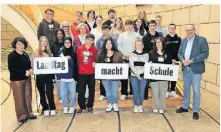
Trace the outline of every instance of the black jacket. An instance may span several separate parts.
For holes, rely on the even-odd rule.
[[[171,64],[172,63],[172,59],[170,53],[166,51],[164,51],[163,55],[160,55],[156,52],[158,51],[152,50],[151,50],[149,54],[149,61],[153,63],[167,64]],[[163,57],[164,59],[164,61],[163,62],[159,62],[158,59],[159,57]],[[163,81],[161,80],[150,80],[150,82]]]
[[[178,56],[177,56],[181,42],[181,39],[176,33],[174,37],[172,37],[168,34],[164,39],[166,41],[167,47],[166,45],[166,49],[171,55],[172,59],[176,59],[174,60],[179,61]]]
[[[83,22],[86,24],[87,24],[87,25],[89,29],[90,32],[92,30],[87,21]],[[97,27],[96,22],[95,22],[93,26],[93,28],[96,28]]]
[[[53,42],[55,37],[55,33],[56,29],[59,29],[60,28],[60,24],[57,22],[53,20],[52,21],[51,23],[50,23],[44,19],[43,18],[42,22],[40,22],[38,26],[37,31],[38,41],[41,36],[45,36],[49,39],[48,40],[51,48],[51,46]],[[51,28],[49,29],[49,25],[53,25],[54,26],[50,26]]]
[[[113,22],[109,19],[107,20],[103,23],[103,25],[107,25],[111,28],[112,28],[111,25]]]
[[[149,33],[151,32],[147,32],[147,34],[143,36],[143,37],[142,41],[144,45],[144,50],[143,48],[144,52],[145,52],[149,53],[153,48],[153,46],[155,38],[159,37],[163,37],[156,31],[155,35],[153,36]]]
[[[64,45],[64,43],[62,43],[54,42],[52,45],[51,50],[53,54],[54,57],[57,57],[57,54],[61,47],[62,48]]]

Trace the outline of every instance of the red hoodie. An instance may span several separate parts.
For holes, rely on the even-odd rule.
[[[85,43],[84,45],[78,47],[77,52],[77,57],[79,69],[79,74],[94,74],[95,71],[93,65],[93,61],[94,63],[97,55],[98,50],[97,52],[96,46],[95,48],[93,45],[88,49],[85,47]],[[88,62],[86,63],[84,62],[84,58],[85,58],[83,54],[87,54],[88,56]]]

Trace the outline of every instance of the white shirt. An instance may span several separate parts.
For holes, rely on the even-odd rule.
[[[95,21],[95,20],[91,22],[87,21],[87,22],[89,25],[92,31]]]
[[[81,42],[81,44],[85,44],[86,36],[85,34],[83,37],[79,34],[78,36]]]
[[[187,40],[188,41],[187,44],[185,51],[185,60],[188,59],[189,61],[190,57],[192,48],[193,42],[194,44],[195,35],[191,38],[188,37]]]
[[[95,40],[94,43],[96,47],[96,43],[99,38],[102,37],[103,33],[102,35],[102,31],[99,32],[97,29],[97,27],[93,29],[92,29],[90,33],[94,35],[95,36]]]

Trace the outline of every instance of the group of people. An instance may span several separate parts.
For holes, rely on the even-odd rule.
[[[54,87],[53,83],[57,84],[56,85],[59,102],[63,104],[63,113],[73,113],[75,110],[77,96],[79,108],[76,113],[93,112],[93,108],[95,96],[95,63],[129,63],[129,79],[125,80],[109,80],[105,79],[99,80],[100,84],[100,95],[99,100],[101,101],[107,98],[107,104],[106,112],[119,111],[118,102],[118,88],[121,83],[121,94],[120,99],[124,100],[129,97],[133,98],[134,106],[133,111],[143,113],[143,103],[144,99],[148,99],[148,90],[151,86],[152,94],[152,108],[154,113],[164,113],[166,106],[165,100],[169,96],[178,97],[175,91],[176,82],[172,81],[154,80],[148,80],[144,78],[144,63],[175,64],[179,61],[183,64],[184,94],[184,100],[181,107],[176,111],[177,113],[188,112],[190,100],[190,86],[193,86],[194,99],[193,106],[193,119],[199,119],[200,91],[200,81],[205,68],[204,60],[208,57],[208,44],[205,38],[196,34],[194,25],[187,25],[185,29],[187,36],[182,42],[180,37],[176,33],[176,24],[169,24],[167,30],[161,26],[162,20],[162,16],[157,16],[155,20],[147,21],[145,10],[139,11],[137,18],[134,20],[127,19],[124,23],[121,17],[116,17],[116,11],[112,9],[108,10],[109,19],[104,21],[101,15],[95,15],[95,11],[92,10],[87,13],[87,19],[83,22],[83,13],[79,11],[76,12],[76,21],[71,24],[65,21],[60,24],[53,19],[55,12],[51,9],[45,10],[45,17],[39,25],[37,31],[39,43],[38,49],[34,50],[30,57],[24,50],[29,44],[23,37],[16,37],[11,44],[14,49],[8,56],[8,66],[10,73],[11,86],[13,90],[17,119],[21,122],[25,122],[29,119],[36,119],[32,111],[31,104],[31,81],[30,77],[33,73],[33,59],[41,57],[66,57],[68,60],[68,73],[36,75],[36,85],[40,95],[40,102],[42,106],[42,112],[45,116],[56,115],[56,109],[53,91]],[[130,84],[130,91],[127,90]]]

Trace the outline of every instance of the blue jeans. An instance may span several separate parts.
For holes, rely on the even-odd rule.
[[[118,94],[118,90],[119,82],[121,81],[111,80],[102,80],[102,83],[105,89],[106,93],[106,95],[108,103],[112,103],[110,104],[116,103],[117,105]]]
[[[146,79],[142,79],[140,80],[136,78],[138,77],[132,76],[130,78],[133,91],[133,99],[134,105],[137,105],[138,106],[143,104],[144,96],[144,94],[145,88],[148,82]]]
[[[61,94],[60,86],[60,82],[57,82],[57,76],[55,74],[55,81],[57,92],[57,94],[60,101],[62,99]]]
[[[185,67],[183,73],[184,86],[183,87],[184,99],[182,103],[182,107],[185,109],[188,109],[190,102],[190,88],[192,84],[193,92],[193,112],[199,112],[200,102],[200,87],[202,76],[202,74],[194,74],[191,69],[190,67]]]
[[[60,84],[61,98],[62,96],[63,107],[68,107],[68,91],[70,94],[70,107],[75,107],[76,99],[76,81],[66,82],[62,82],[61,80]]]

